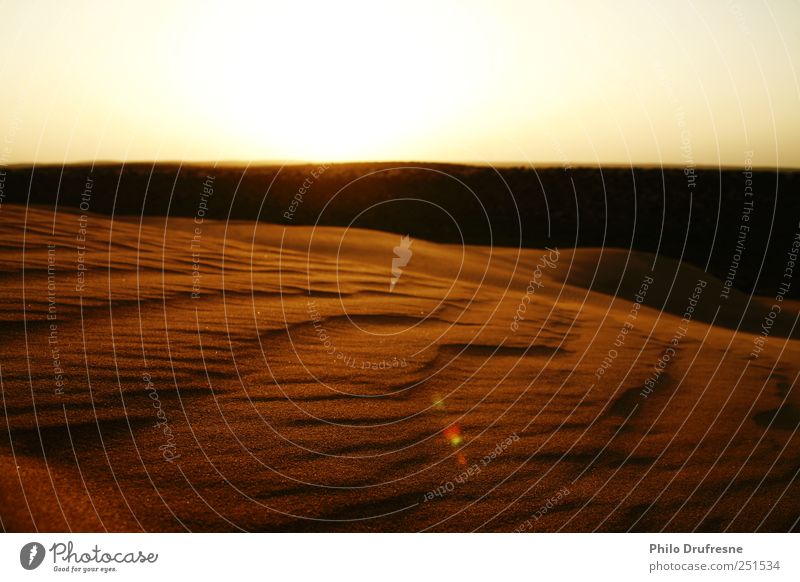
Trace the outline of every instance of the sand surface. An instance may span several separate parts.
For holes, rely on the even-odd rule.
[[[774,298],[751,298],[734,291],[723,301],[720,281],[674,259],[616,249],[524,250],[411,242],[412,255],[391,292],[392,263],[401,235],[363,230],[155,218],[125,219],[5,204],[0,221],[0,377],[2,385],[0,440],[0,518],[6,531],[594,531],[785,531],[797,528],[800,515],[798,435],[800,404],[795,386],[800,368],[796,305],[786,300],[756,358],[751,355]],[[688,327],[681,321],[700,279],[703,283]]]

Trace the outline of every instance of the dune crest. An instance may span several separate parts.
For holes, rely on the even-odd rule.
[[[750,356],[768,302],[736,294],[718,311],[719,281],[695,268],[653,255],[610,249],[559,249],[558,261],[540,272],[535,293],[525,294],[543,250],[437,244],[369,230],[205,221],[198,236],[191,218],[119,219],[3,204],[0,256],[2,343],[2,404],[7,425],[0,440],[0,515],[6,530],[291,531],[593,531],[789,530],[800,513],[795,477],[800,405],[794,387],[800,350],[793,327],[798,312],[788,303],[758,359]],[[525,297],[525,315],[512,330],[514,315]],[[696,301],[689,322],[681,320],[692,300]],[[695,300],[692,295],[699,279],[707,283]]]

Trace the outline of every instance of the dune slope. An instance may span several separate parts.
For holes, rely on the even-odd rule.
[[[736,294],[722,302],[720,281],[671,259],[613,249],[510,249],[436,244],[414,239],[393,291],[389,288],[400,235],[362,230],[155,218],[119,219],[4,204],[0,229],[2,426],[0,430],[0,518],[7,531],[629,531],[785,531],[797,528],[800,406],[795,388],[798,372],[797,312],[788,301],[766,337],[758,334],[773,301]],[[692,320],[680,321],[691,305]]]

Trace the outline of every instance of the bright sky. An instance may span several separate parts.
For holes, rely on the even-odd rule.
[[[800,167],[800,2],[789,0],[585,0],[404,0],[393,2],[339,0],[263,2],[163,0],[72,1],[0,0],[0,164],[96,160],[405,160],[597,164],[742,165],[750,149],[756,166]]]

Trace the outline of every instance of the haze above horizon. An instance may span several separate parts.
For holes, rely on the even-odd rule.
[[[61,2],[44,0],[21,3],[0,2],[0,73],[5,91],[0,92],[0,165],[98,160],[231,161],[265,160],[352,161],[424,160],[459,163],[515,163],[589,165],[743,166],[800,168],[800,85],[794,63],[800,55],[800,4],[789,1],[756,3],[676,0],[672,2],[616,0],[602,5],[586,0],[551,3],[516,0],[379,3],[371,2],[170,2]]]

